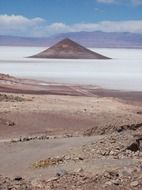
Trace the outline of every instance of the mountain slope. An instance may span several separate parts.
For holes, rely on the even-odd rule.
[[[109,58],[95,52],[88,49],[73,41],[68,38],[66,38],[62,40],[46,50],[31,57],[34,58],[46,58],[69,59],[109,59]]]
[[[67,37],[78,42],[79,43],[83,44],[84,46],[91,47],[135,47],[137,48],[142,47],[142,35],[140,34],[130,33],[112,32],[106,33],[108,32],[102,32],[98,31],[96,32],[80,32],[63,34],[59,34],[57,37],[57,39],[61,39]]]
[[[98,47],[103,48],[101,47],[118,48],[142,48],[142,34],[129,33],[119,32],[105,32],[98,31],[94,32],[80,32],[64,33],[56,35],[46,38],[21,37],[13,36],[0,36],[0,45],[15,46],[46,46],[46,47],[50,46],[59,41],[64,39],[65,38],[69,38],[85,46],[86,47]]]

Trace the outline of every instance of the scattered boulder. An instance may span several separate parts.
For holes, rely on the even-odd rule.
[[[120,126],[117,128],[117,132],[121,132],[127,130],[133,130],[133,131],[137,130],[137,129],[142,127],[142,123],[136,123],[138,124],[124,125]]]
[[[40,188],[38,189],[43,188],[43,182],[39,179],[35,179],[31,181],[31,185],[35,188]]]
[[[132,142],[127,148],[127,150],[132,150],[130,151],[137,152],[139,150],[139,146],[137,142],[135,141],[136,142]]]
[[[139,149],[142,153],[142,135],[138,136],[137,135],[136,142],[138,143]]]
[[[139,185],[139,182],[138,181],[134,181],[130,183],[130,186],[135,187]]]
[[[84,171],[83,168],[79,168],[78,170],[77,168],[75,172],[78,173],[82,173]]]
[[[61,169],[60,170],[60,171],[56,173],[57,178],[58,177],[61,177],[69,173],[65,170]]]
[[[97,126],[90,128],[89,128],[83,132],[83,135],[86,136],[100,135],[107,134],[112,134],[114,132],[119,132],[117,133],[123,132],[128,130],[131,131],[136,131],[141,128],[142,128],[142,123],[136,123],[136,124],[120,125],[121,126],[109,125],[101,126]]]
[[[9,121],[8,122],[7,120],[6,125],[12,127],[16,125],[15,122]]]
[[[136,113],[141,115],[142,113],[142,111],[139,111]]]
[[[141,151],[142,151],[142,136],[139,136],[135,138],[134,142],[131,143],[127,148],[127,150],[130,150],[134,152]]]
[[[21,181],[23,178],[21,176],[17,176],[13,179],[16,181]]]
[[[94,128],[90,128],[84,131],[83,135],[86,136],[91,136],[99,134],[101,135],[105,134],[105,129],[104,128],[98,129],[98,127],[92,127]]]
[[[116,186],[120,185],[120,180],[118,179],[110,181],[113,183],[111,184],[118,185]]]
[[[19,176],[18,178],[18,176],[13,179],[11,179],[7,177],[0,176],[0,190],[33,190],[32,186],[31,188],[31,183],[29,181],[25,181],[22,177]]]

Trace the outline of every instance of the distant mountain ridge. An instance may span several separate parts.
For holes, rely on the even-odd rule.
[[[7,46],[43,46],[48,47],[52,45],[65,38],[69,38],[79,43],[84,46],[88,47],[97,48],[142,48],[142,34],[131,33],[125,32],[106,32],[97,31],[93,32],[79,32],[63,33],[51,36],[52,37],[39,37],[41,38],[28,37],[8,36],[0,35],[0,45]]]

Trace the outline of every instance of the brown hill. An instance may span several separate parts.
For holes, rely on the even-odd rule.
[[[63,40],[56,44],[44,51],[40,53],[30,57],[33,58],[49,58],[66,59],[111,59],[107,57],[92,51],[86,48],[71,40],[67,38]]]

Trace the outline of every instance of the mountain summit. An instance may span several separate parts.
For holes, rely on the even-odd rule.
[[[92,51],[84,47],[73,41],[68,38],[65,38],[65,39],[61,41],[44,51],[40,53],[30,57],[33,58],[47,58],[64,59],[111,59],[107,57]]]

